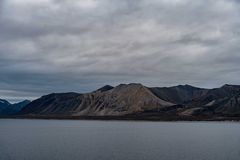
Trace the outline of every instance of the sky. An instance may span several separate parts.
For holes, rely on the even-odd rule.
[[[185,0],[67,0],[0,0],[0,98],[6,99],[13,103],[26,99],[32,100],[46,94],[54,92],[78,92],[83,93],[92,91],[106,84],[115,86],[121,83],[141,83],[147,86],[172,86],[180,84],[188,84],[200,87],[209,88],[219,87],[224,84],[240,84],[240,0],[203,0],[199,1]]]

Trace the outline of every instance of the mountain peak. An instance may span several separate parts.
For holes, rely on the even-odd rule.
[[[23,100],[23,101],[16,103],[12,104],[15,105],[27,104],[31,102],[30,100]]]
[[[240,88],[240,85],[235,85],[229,84],[225,84],[220,88],[224,88],[235,87]]]
[[[184,84],[186,85],[181,85],[175,86],[172,88],[176,88],[187,89],[200,89],[198,87],[190,86],[192,85]]]
[[[121,84],[115,87],[108,85],[106,85],[93,92],[84,94],[72,93],[56,93],[43,96],[22,108],[18,113],[25,115],[31,114],[49,116],[109,116],[134,115],[157,115],[162,116],[163,114],[177,116],[182,114],[195,115],[212,115],[216,114],[236,115],[240,115],[240,111],[239,106],[240,102],[239,98],[240,90],[240,85],[231,85],[227,84],[219,88],[210,89],[198,88],[187,84],[170,87],[146,87],[139,83],[131,83],[127,84]],[[20,110],[21,106],[16,108]],[[14,111],[16,114],[16,109]]]
[[[12,104],[5,100],[1,99],[0,100],[0,115],[13,115],[17,113],[24,107],[28,104],[31,102],[27,100],[24,100],[24,101]]]
[[[106,85],[98,89],[96,90],[102,92],[103,92],[113,89],[115,87],[108,85]]]
[[[3,104],[7,105],[11,105],[7,100],[1,99],[0,98],[0,103]]]
[[[129,83],[127,84],[120,84],[116,87],[124,87],[137,86],[144,86],[140,83]]]

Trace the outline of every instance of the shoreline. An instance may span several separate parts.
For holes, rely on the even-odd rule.
[[[199,121],[224,121],[233,121],[238,122],[240,121],[240,117],[234,117],[218,116],[214,117],[202,116],[197,117],[185,116],[163,116],[159,117],[153,116],[40,116],[33,115],[29,116],[0,116],[0,119],[36,119],[55,120],[95,120],[110,121],[114,120],[115,121],[150,121],[169,122],[186,121],[190,121],[188,122],[194,121],[198,122]]]

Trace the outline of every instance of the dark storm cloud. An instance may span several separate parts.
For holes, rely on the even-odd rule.
[[[115,85],[119,83],[139,82],[149,86],[167,86],[186,83],[203,87],[217,87],[225,83],[239,84],[240,65],[238,64],[240,60],[239,48],[240,40],[240,5],[238,1],[232,0],[204,0],[200,1],[182,0],[84,0],[77,1],[73,0],[0,0],[0,97],[15,101],[27,98],[33,99],[47,93],[72,91],[83,92],[90,91],[105,84]]]

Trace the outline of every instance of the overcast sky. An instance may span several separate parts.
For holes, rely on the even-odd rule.
[[[226,83],[235,84],[240,84],[240,2],[235,0],[131,0],[0,0],[0,98],[4,98],[12,102],[16,102],[25,99],[33,99],[52,92],[66,92],[70,91],[81,92],[89,92],[106,84],[115,85],[122,83],[138,82],[148,86],[170,86],[180,84],[187,84],[209,88],[218,87]]]

